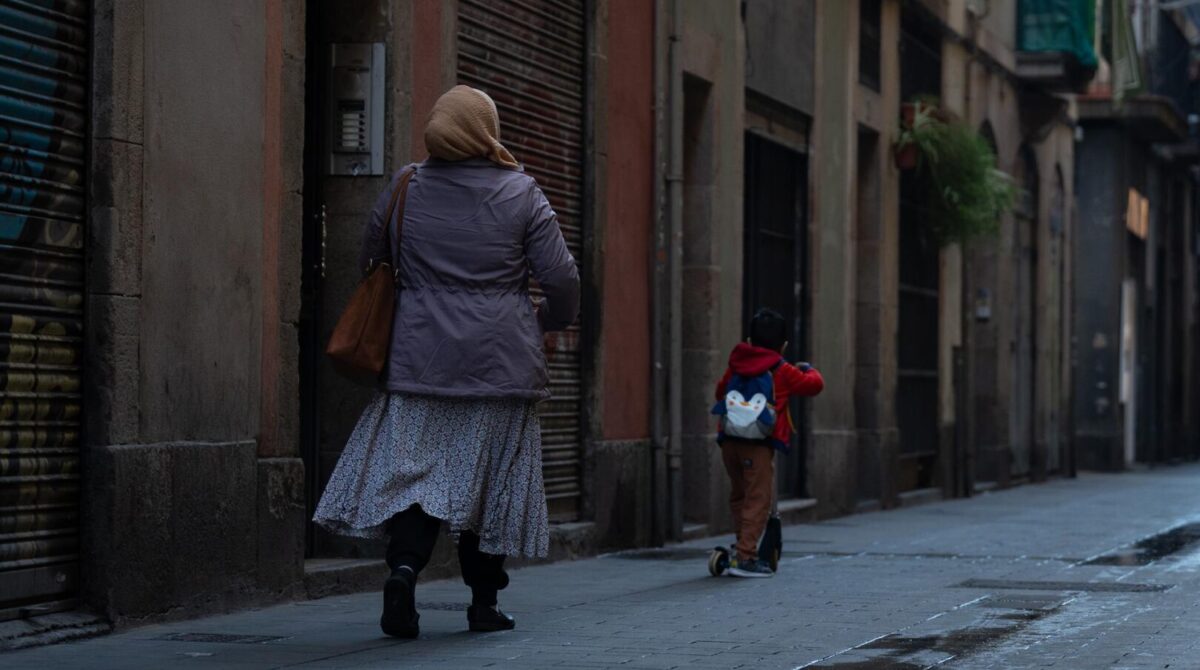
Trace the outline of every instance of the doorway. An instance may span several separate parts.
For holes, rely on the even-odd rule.
[[[331,44],[383,44],[390,54],[403,38],[396,25],[375,19],[386,14],[387,2],[339,3],[329,0],[307,0],[306,100],[300,341],[301,450],[306,468],[306,498],[310,516],[372,390],[343,380],[324,359],[323,347],[336,319],[361,276],[355,265],[362,227],[377,196],[387,186],[391,171],[410,159],[424,157],[423,148],[413,147],[411,157],[384,141],[383,172],[329,174],[327,154],[333,149],[324,135],[334,121],[330,97],[336,87],[331,79]],[[585,230],[586,82],[586,4],[581,0],[543,0],[495,2],[464,0],[456,4],[457,36],[453,51],[459,81],[490,92],[504,121],[504,144],[536,179],[555,210],[567,244],[583,267]],[[547,354],[552,399],[539,405],[543,442],[543,473],[551,522],[575,522],[583,513],[584,339],[578,325],[554,337],[554,346]],[[370,556],[378,549],[368,541],[346,539],[308,525],[308,556]],[[406,74],[391,72],[383,120],[385,129],[406,118],[392,104]]]
[[[310,0],[306,7],[305,140],[303,159],[301,308],[299,318],[300,388],[300,448],[305,467],[306,519],[312,519],[321,491],[320,460],[320,373],[323,344],[323,292],[326,269],[325,251],[327,234],[322,161],[321,128],[327,117],[325,102],[328,41],[325,19],[326,3],[320,0]],[[306,557],[312,557],[317,551],[315,526],[310,521],[306,526]]]
[[[1065,228],[1067,224],[1065,188],[1061,166],[1055,165],[1053,176],[1053,190],[1050,195],[1048,214],[1050,269],[1048,279],[1056,283],[1054,289],[1046,294],[1054,296],[1057,305],[1045,330],[1046,339],[1052,343],[1052,351],[1046,358],[1047,371],[1050,381],[1047,393],[1049,411],[1045,427],[1042,432],[1046,440],[1047,472],[1070,476],[1070,460],[1067,451],[1067,405],[1065,401],[1070,330],[1069,326],[1070,298],[1067,290],[1065,236]]]
[[[1028,476],[1033,472],[1036,448],[1037,364],[1037,331],[1036,327],[1037,295],[1038,178],[1036,160],[1029,146],[1023,146],[1018,157],[1016,178],[1021,190],[1015,213],[1014,254],[1012,258],[1014,275],[1013,330],[1013,363],[1010,423],[1010,439],[1011,451],[1010,474],[1014,479]],[[1045,463],[1039,463],[1037,467],[1044,469]]]
[[[758,308],[769,308],[781,313],[790,325],[790,343],[784,357],[791,362],[808,360],[808,313],[809,297],[808,280],[807,157],[805,153],[752,131],[745,134],[745,151],[743,330],[748,333],[751,318]],[[778,460],[776,471],[778,495],[780,499],[806,497],[806,421],[801,399],[792,399],[789,410],[795,429],[789,451]]]
[[[900,182],[898,321],[897,336],[897,379],[894,406],[901,439],[896,488],[901,492],[939,486],[937,474],[940,444],[939,383],[940,249],[924,224],[923,183],[915,171],[903,171]],[[900,47],[901,65],[901,99],[906,102],[941,93],[941,37],[936,28],[915,12],[906,12],[902,18]]]

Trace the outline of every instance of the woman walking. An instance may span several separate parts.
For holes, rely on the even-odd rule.
[[[459,85],[442,96],[432,110],[424,135],[430,159],[400,171],[377,201],[364,234],[359,266],[367,270],[376,261],[393,259],[397,274],[397,305],[384,387],[363,413],[344,450],[313,518],[333,533],[366,538],[390,537],[386,558],[391,574],[384,586],[383,632],[398,637],[415,638],[419,631],[414,592],[418,576],[427,563],[442,525],[456,541],[463,578],[473,594],[468,619],[470,631],[511,630],[516,622],[497,607],[497,593],[509,583],[503,565],[506,555],[546,556],[550,537],[541,469],[541,438],[535,404],[549,397],[547,364],[541,348],[543,333],[567,328],[579,313],[579,274],[546,197],[501,143],[497,107],[487,94]],[[401,195],[403,221],[394,221],[393,194],[410,170],[406,191]],[[529,294],[528,275],[533,274],[546,299],[536,307]]]

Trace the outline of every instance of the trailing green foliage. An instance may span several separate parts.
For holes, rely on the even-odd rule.
[[[911,124],[903,128],[897,143],[899,147],[915,145],[918,151],[917,171],[925,192],[922,205],[922,217],[932,237],[940,244],[961,243],[975,237],[994,234],[998,231],[1000,218],[1014,206],[1017,190],[1008,176],[997,169],[996,156],[985,139],[971,127],[956,121],[944,121],[936,118],[933,109],[923,104],[916,104]]]

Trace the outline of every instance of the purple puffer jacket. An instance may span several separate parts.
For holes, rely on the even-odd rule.
[[[408,187],[400,253],[395,248],[395,227],[391,229],[393,250],[386,249],[383,225],[391,195],[403,170],[396,173],[376,203],[363,236],[359,267],[367,268],[371,260],[399,256],[399,288],[386,381],[388,391],[448,397],[548,399],[548,369],[542,349],[542,332],[566,329],[576,318],[579,308],[579,276],[576,262],[566,246],[554,212],[533,178],[520,171],[502,168],[482,158],[453,163],[432,159],[404,169],[417,169]],[[529,293],[528,278],[531,273],[545,293],[546,303],[536,312]]]

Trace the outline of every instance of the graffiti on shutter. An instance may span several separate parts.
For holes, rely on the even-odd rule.
[[[80,422],[80,353],[82,340],[85,141],[87,121],[88,3],[74,0],[0,1],[0,620],[59,610],[73,606],[78,583]]]

